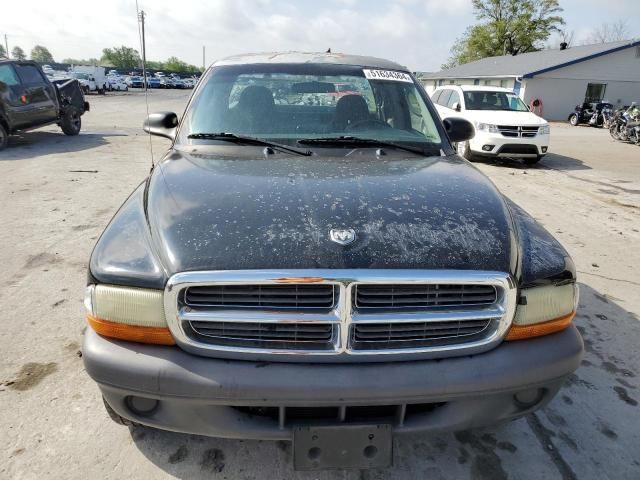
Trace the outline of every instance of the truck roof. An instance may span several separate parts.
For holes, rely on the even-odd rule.
[[[0,57],[0,64],[6,63],[23,64],[31,64],[38,65],[36,61],[30,60],[22,60],[12,59],[4,57]]]
[[[404,71],[408,71],[407,67],[388,60],[374,57],[335,53],[303,52],[291,51],[287,52],[254,53],[231,56],[219,60],[213,63],[212,66],[253,64],[292,64],[301,63],[357,65],[365,67],[380,68]]]
[[[463,91],[483,91],[498,92],[513,93],[513,89],[506,88],[502,87],[493,86],[471,85],[465,85],[450,84],[446,85],[438,86],[435,90],[439,90],[447,88],[451,88],[455,87],[459,88]]]

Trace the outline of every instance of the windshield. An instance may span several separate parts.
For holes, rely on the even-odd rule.
[[[511,92],[489,91],[464,91],[464,97],[467,110],[482,110],[523,111],[528,111],[527,107],[517,95]]]
[[[292,145],[306,139],[348,136],[432,146],[441,144],[441,138],[433,116],[412,78],[406,73],[375,70],[365,70],[361,67],[340,65],[296,64],[222,66],[214,69],[198,92],[185,116],[177,143],[199,143],[203,141],[187,138],[191,134],[223,132],[255,137]]]
[[[89,80],[89,75],[85,73],[72,72],[71,75],[73,78],[78,79]]]

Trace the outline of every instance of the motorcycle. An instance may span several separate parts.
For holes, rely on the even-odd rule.
[[[617,140],[624,141],[629,141],[640,145],[640,108],[634,101],[630,106],[626,106],[619,109],[614,113],[609,130],[612,137]]]
[[[604,126],[608,129],[607,120],[607,115],[609,120],[613,109],[613,105],[607,102],[586,102],[581,105],[576,106],[573,113],[568,117],[568,121],[572,126],[576,126],[580,124],[587,124],[591,126],[598,127]]]
[[[608,104],[601,110],[602,122],[602,126],[607,129],[609,129],[612,121],[613,115],[614,110],[612,105]]]

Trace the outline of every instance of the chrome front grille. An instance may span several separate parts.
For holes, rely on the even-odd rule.
[[[194,321],[189,324],[194,337],[205,343],[235,347],[245,347],[269,349],[296,349],[327,350],[332,349],[335,325],[331,324],[301,323],[272,323],[250,322],[222,322]]]
[[[506,137],[527,138],[532,138],[536,136],[538,132],[539,126],[520,126],[502,125],[498,125],[498,129],[501,134]]]
[[[310,284],[303,284],[259,285],[206,285],[190,287],[184,290],[184,304],[191,307],[210,307],[248,309],[293,309],[297,310],[314,309],[320,309],[329,310],[335,306],[335,286],[322,284],[318,285]]]
[[[355,286],[355,309],[385,309],[389,310],[404,309],[421,310],[419,309],[450,307],[473,306],[491,304],[496,301],[496,291],[494,286],[490,285],[440,284],[412,284],[408,285],[388,284],[363,284]]]
[[[501,341],[511,322],[515,309],[516,289],[509,275],[497,272],[405,270],[311,270],[259,271],[186,272],[174,275],[168,282],[165,292],[165,309],[168,324],[179,346],[193,353],[220,357],[272,361],[383,361],[392,357],[402,360],[470,354],[488,350]]]

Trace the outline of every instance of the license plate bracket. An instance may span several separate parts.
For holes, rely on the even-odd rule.
[[[388,424],[376,424],[370,425],[351,424],[336,426],[296,426],[293,430],[293,447],[294,469],[299,470],[350,469],[384,468],[391,466],[393,456],[392,427]]]

